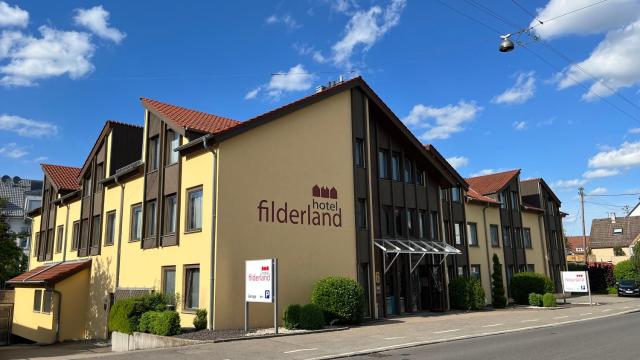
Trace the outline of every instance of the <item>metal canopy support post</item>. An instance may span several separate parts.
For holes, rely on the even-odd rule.
[[[409,258],[410,266],[410,273],[414,273],[413,272],[419,265],[422,260],[427,254],[428,253],[422,253],[421,256],[417,262],[413,266],[411,263],[411,254]]]

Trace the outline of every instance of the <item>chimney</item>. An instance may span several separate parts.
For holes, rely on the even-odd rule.
[[[610,213],[610,217],[612,224],[615,224],[616,222],[616,217],[615,212],[611,212],[613,213]]]

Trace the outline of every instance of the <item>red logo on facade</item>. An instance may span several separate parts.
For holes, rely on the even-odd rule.
[[[261,269],[261,271],[269,271],[269,266],[262,266]]]
[[[316,184],[312,189],[312,195],[313,197],[317,197],[333,199],[337,199],[338,197],[338,193],[336,188],[334,187],[329,188],[329,187],[324,186],[320,187]]]

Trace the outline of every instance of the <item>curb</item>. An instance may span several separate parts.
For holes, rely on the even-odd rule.
[[[427,345],[452,342],[462,340],[478,338],[525,331],[559,326],[606,318],[633,313],[640,312],[640,309],[634,309],[590,318],[566,321],[528,327],[476,334],[459,336],[450,338],[430,340],[414,342],[383,347],[339,354],[307,358],[304,360],[326,360],[344,358],[372,354],[393,350],[417,347]]]
[[[302,332],[283,333],[277,334],[270,334],[255,336],[247,336],[228,338],[224,339],[204,340],[199,340],[199,343],[203,344],[206,343],[220,343],[240,341],[251,340],[264,339],[269,338],[282,337],[314,334],[330,332],[342,331],[350,329],[350,327],[337,327],[333,328],[316,330],[310,330]]]

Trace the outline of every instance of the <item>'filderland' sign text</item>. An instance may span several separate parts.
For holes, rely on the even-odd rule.
[[[276,201],[260,200],[257,207],[259,222],[267,222],[285,224],[304,225],[336,227],[337,228],[342,227],[342,210],[338,202],[338,196],[336,188],[320,187],[316,185],[312,189],[312,202],[307,204],[306,208],[297,208],[289,205],[287,201],[283,203],[276,203]]]

